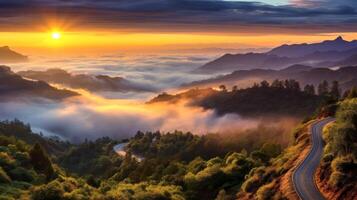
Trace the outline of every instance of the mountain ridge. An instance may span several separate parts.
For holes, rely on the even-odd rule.
[[[26,62],[28,61],[28,57],[19,53],[15,52],[16,51],[11,50],[9,46],[2,46],[4,47],[0,47],[0,63],[11,63]]]
[[[344,65],[357,65],[357,58],[355,59],[357,47],[357,40],[347,41],[340,36],[334,40],[326,40],[320,43],[315,43],[309,44],[305,43],[301,44],[295,44],[289,45],[285,44],[275,48],[265,53],[257,53],[235,54],[226,54],[197,68],[194,72],[199,73],[229,73],[238,70],[247,70],[256,68],[267,69],[282,69],[295,64],[306,65],[314,67],[332,67]],[[350,60],[344,61],[349,58]]]

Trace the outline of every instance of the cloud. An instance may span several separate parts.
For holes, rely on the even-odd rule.
[[[140,88],[144,87],[159,91],[163,91],[180,86],[181,84],[203,79],[210,77],[210,75],[195,74],[190,72],[194,69],[213,59],[215,56],[205,54],[195,55],[176,55],[172,54],[142,55],[108,55],[97,57],[71,58],[62,59],[60,58],[37,58],[35,57],[27,63],[12,64],[11,68],[16,72],[20,71],[33,70],[44,71],[50,68],[61,68],[73,74],[82,74],[105,75],[122,77],[129,81],[131,85],[136,86]],[[113,96],[128,98],[135,96],[141,98],[153,95],[153,93],[146,93],[145,95],[128,93],[102,93],[109,97],[115,97]]]
[[[153,131],[160,130],[164,132],[177,130],[190,131],[196,134],[204,134],[208,132],[214,132],[231,131],[237,129],[241,130],[258,127],[256,120],[243,119],[236,115],[226,115],[222,117],[217,117],[213,111],[205,111],[199,108],[187,107],[183,104],[169,105],[148,105],[133,101],[121,100],[112,100],[106,99],[84,92],[82,97],[72,98],[60,103],[39,101],[35,102],[27,101],[0,102],[0,108],[2,111],[0,114],[0,120],[17,118],[31,125],[35,131],[40,131],[47,135],[56,135],[73,142],[79,142],[85,139],[95,139],[100,137],[107,136],[117,139],[123,139],[134,135],[138,130],[147,131]]]
[[[138,1],[126,0],[105,0],[101,1],[87,0],[76,1],[66,0],[16,1],[0,1],[0,22],[2,29],[15,28],[14,22],[18,23],[17,29],[25,29],[29,24],[42,24],[49,18],[66,21],[76,21],[75,27],[82,28],[99,28],[126,31],[149,31],[160,32],[185,31],[226,32],[230,31],[239,32],[262,32],[283,30],[290,31],[294,28],[301,27],[292,31],[310,32],[343,31],[352,31],[356,29],[350,25],[355,23],[357,2],[350,0],[333,1],[329,0],[324,1],[316,0],[293,0],[290,5],[282,5],[276,6],[263,3],[215,0],[142,0]],[[339,25],[337,29],[333,24]]]

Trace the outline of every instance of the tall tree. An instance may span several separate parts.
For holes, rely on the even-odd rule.
[[[284,88],[284,84],[283,81],[281,81],[277,79],[272,82],[271,87],[278,88]]]
[[[224,85],[220,85],[219,88],[221,91],[226,92],[227,90],[226,86]]]
[[[339,86],[339,82],[337,81],[333,81],[332,84],[330,92],[331,97],[335,100],[336,100],[336,101],[340,99],[341,95],[341,91]]]
[[[304,92],[311,95],[315,95],[315,89],[314,85],[311,85],[307,84],[304,88]]]
[[[261,87],[267,88],[268,86],[269,88],[269,82],[265,80],[264,80],[260,83]]]
[[[46,175],[47,180],[51,180],[53,178],[54,174],[54,170],[52,166],[52,164],[47,154],[43,149],[40,144],[36,143],[30,151],[29,153],[30,155],[30,159],[31,163],[36,171],[45,175]]]
[[[329,85],[327,81],[325,79],[323,82],[318,85],[318,95],[323,96],[327,95],[329,91]]]
[[[347,98],[352,99],[353,98],[357,98],[357,87],[353,87],[349,92],[347,96]]]

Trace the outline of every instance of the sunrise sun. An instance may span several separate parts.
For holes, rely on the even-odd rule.
[[[52,32],[52,39],[57,40],[59,40],[61,37],[61,33],[57,32]]]

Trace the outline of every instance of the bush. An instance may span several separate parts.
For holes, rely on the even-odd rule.
[[[0,183],[10,183],[11,181],[10,177],[8,176],[6,172],[1,168],[3,167],[0,167]]]
[[[9,175],[12,179],[13,180],[29,182],[31,182],[35,179],[34,177],[36,176],[35,172],[28,170],[22,167],[17,167],[14,169],[9,171]]]
[[[57,180],[51,182],[46,185],[44,185],[33,188],[31,197],[32,197],[33,200],[58,200],[63,199],[64,195],[64,191],[61,185]]]
[[[257,192],[257,199],[260,200],[267,200],[272,199],[273,195],[274,197],[275,192],[276,192],[274,187],[275,185],[275,183],[273,182],[268,184],[267,184],[259,188]]]
[[[330,186],[332,186],[336,188],[341,187],[347,180],[348,182],[347,178],[348,179],[347,175],[338,171],[336,171],[332,173],[330,177],[328,182]]]

